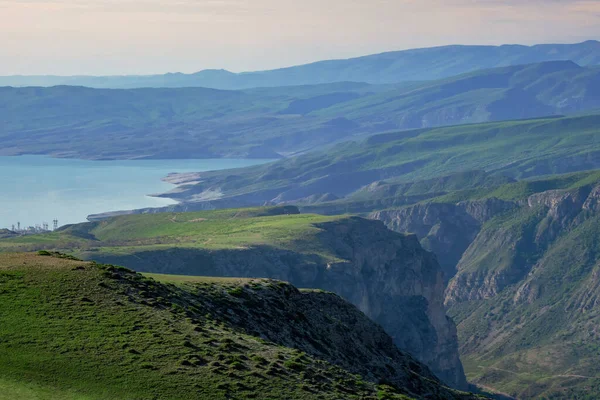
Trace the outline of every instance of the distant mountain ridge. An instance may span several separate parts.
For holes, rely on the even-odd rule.
[[[423,81],[440,79],[477,70],[523,64],[570,60],[582,66],[600,65],[600,41],[590,40],[581,43],[571,44],[544,44],[531,46],[515,45],[490,46],[456,45],[388,52],[349,59],[320,61],[314,63],[272,70],[238,73],[234,73],[224,70],[205,70],[190,74],[174,73],[140,76],[12,76],[0,77],[0,86],[44,86],[67,85],[101,88],[182,87],[203,87],[219,89],[244,89],[256,87],[271,87],[299,85],[321,84],[347,81],[377,84],[386,84],[411,81]]]
[[[72,158],[105,159],[151,158],[156,159],[189,158],[218,158],[222,157],[274,159],[377,133],[419,128],[574,114],[600,109],[600,67],[582,67],[571,61],[551,61],[483,70],[430,82],[378,85],[345,82],[319,85],[251,89],[235,91],[200,88],[106,89],[65,86],[46,88],[0,88],[0,155],[41,154]]]

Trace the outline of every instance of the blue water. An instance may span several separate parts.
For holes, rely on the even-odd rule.
[[[176,203],[169,199],[149,197],[148,194],[164,193],[175,187],[160,180],[172,172],[198,172],[243,167],[263,163],[270,160],[243,160],[231,159],[201,160],[138,160],[96,161],[48,158],[43,156],[21,156],[17,157],[0,157],[0,228],[10,228],[19,221],[22,227],[45,223],[52,225],[52,220],[58,219],[60,225],[83,222],[89,214],[111,211],[163,206]]]

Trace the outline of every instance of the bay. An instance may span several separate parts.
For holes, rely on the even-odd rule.
[[[20,222],[22,227],[40,225],[47,222],[51,227],[54,219],[58,220],[59,226],[86,221],[88,215],[103,212],[151,207],[159,207],[176,203],[172,200],[147,196],[151,194],[161,193],[171,190],[174,186],[160,180],[170,173],[175,172],[183,173],[246,167],[271,161],[272,160],[224,159],[181,160],[131,160],[97,161],[70,159],[59,159],[42,156],[20,156],[16,157],[0,157],[0,228],[10,228]]]

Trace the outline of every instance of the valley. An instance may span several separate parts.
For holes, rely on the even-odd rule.
[[[462,358],[470,381],[508,393],[519,398],[586,398],[587,393],[595,393],[599,376],[595,363],[598,340],[596,333],[596,268],[600,259],[596,250],[598,217],[597,205],[600,176],[596,171],[502,185],[476,194],[469,193],[458,203],[441,199],[400,209],[377,212],[370,217],[384,221],[393,230],[417,232],[423,246],[436,253],[450,281],[445,296],[445,304],[458,326]]]
[[[446,46],[391,52],[343,60],[331,60],[273,70],[235,73],[224,70],[205,70],[192,74],[97,76],[0,76],[0,399],[305,399],[358,400],[457,399],[589,400],[600,395],[600,228],[600,42],[591,40],[575,44],[476,46]]]
[[[289,281],[301,287],[320,288],[340,294],[382,325],[400,347],[415,355],[429,346],[426,341],[444,335],[459,348],[468,380],[482,388],[489,388],[520,398],[578,398],[593,391],[600,375],[593,365],[596,353],[595,270],[600,257],[595,250],[600,173],[591,171],[518,181],[500,181],[480,173],[478,189],[461,189],[463,174],[443,181],[448,192],[413,205],[373,212],[368,218],[383,221],[391,230],[415,234],[396,238],[391,232],[357,217],[301,214],[296,206],[179,213],[166,213],[125,216],[69,227],[45,236],[0,239],[0,251],[35,251],[41,249],[66,251],[83,258],[122,265],[148,272],[185,275],[267,277]],[[417,357],[431,366],[438,375],[450,379],[440,363],[425,353]],[[445,305],[459,328],[452,334],[454,324],[438,325]],[[388,302],[397,311],[399,302],[405,305],[399,315],[380,307]],[[451,346],[441,352],[446,363],[450,358]],[[397,265],[392,271],[377,270],[382,265]],[[428,307],[419,306],[419,299],[427,299]],[[440,187],[439,179],[428,183]],[[467,182],[478,175],[469,173]]]

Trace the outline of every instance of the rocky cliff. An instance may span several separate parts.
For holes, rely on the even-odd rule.
[[[37,254],[0,254],[0,279],[1,285],[0,324],[2,331],[0,371],[3,379],[3,398],[17,399],[26,398],[78,398],[82,396],[91,400],[111,398],[146,399],[265,399],[442,399],[446,400],[475,399],[473,395],[457,392],[446,387],[422,364],[395,346],[390,336],[355,307],[335,294],[318,291],[300,291],[286,282],[259,279],[185,278],[171,276],[147,277],[124,268],[82,261],[59,253],[41,252]]]
[[[463,254],[477,236],[483,224],[492,218],[507,211],[517,207],[517,203],[492,198],[478,201],[467,201],[454,204],[450,203],[421,203],[403,208],[376,212],[371,214],[370,218],[383,221],[389,229],[399,232],[404,232],[416,234],[424,248],[431,251],[437,255],[447,280],[451,279],[456,274],[457,265]]]
[[[473,371],[474,381],[503,390],[510,387],[512,394],[519,398],[574,398],[597,397],[600,389],[593,384],[600,376],[596,361],[596,349],[600,348],[600,336],[596,333],[600,317],[596,310],[600,293],[598,282],[600,257],[600,215],[597,208],[600,197],[600,186],[590,185],[567,190],[551,190],[530,196],[520,209],[502,216],[486,225],[460,261],[458,274],[449,285],[446,300],[451,312],[458,320],[461,339],[461,352],[469,361],[486,367]]]
[[[451,315],[457,321],[461,355],[467,362],[473,382],[507,393],[518,398],[544,398],[571,399],[597,396],[600,390],[594,383],[600,376],[600,370],[593,360],[600,345],[600,336],[596,333],[600,315],[595,309],[600,299],[598,266],[600,262],[600,185],[594,175],[581,180],[575,176],[565,176],[553,181],[540,181],[516,185],[498,193],[513,196],[512,200],[489,199],[449,204],[425,204],[373,214],[394,230],[415,232],[423,244],[433,250],[455,275],[448,284],[445,301]],[[564,189],[543,190],[556,184],[559,180]]]
[[[423,250],[415,236],[393,233],[380,222],[357,218],[343,218],[316,225],[315,250],[301,253],[265,245],[257,245],[235,249],[193,249],[174,246],[157,249],[140,248],[133,254],[121,255],[117,252],[93,252],[86,256],[96,260],[117,264],[147,272],[230,277],[265,277],[288,281],[299,287],[324,289],[338,294],[358,306],[360,310],[384,327],[400,348],[407,351],[430,367],[435,374],[453,387],[466,389],[466,380],[459,357],[455,324],[446,316],[443,303],[445,283],[442,272],[433,254]],[[325,249],[335,256],[335,261],[324,262],[317,249]]]
[[[600,186],[594,187],[589,185],[569,190],[552,190],[530,195],[520,206],[505,214],[500,213],[496,219],[483,227],[463,255],[457,266],[458,272],[447,288],[446,304],[450,306],[461,302],[491,298],[495,296],[507,287],[520,282],[526,278],[538,261],[553,245],[558,238],[575,228],[593,213],[599,198]]]

